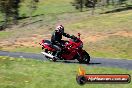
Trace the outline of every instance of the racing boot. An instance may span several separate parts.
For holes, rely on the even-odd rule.
[[[63,59],[61,57],[62,51],[57,51],[55,55],[55,58],[56,56],[59,60]]]

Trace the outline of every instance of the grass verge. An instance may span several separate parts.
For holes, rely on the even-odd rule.
[[[41,47],[19,47],[21,48],[16,48],[10,51],[15,52],[26,52],[29,53],[27,52],[40,53],[42,51]]]
[[[6,57],[0,56],[0,88],[83,88],[105,88],[131,88],[132,86],[131,82],[130,84],[89,84],[82,86],[78,85],[76,82],[76,75],[78,71],[79,64],[57,63],[52,62],[35,60],[20,58],[16,58]],[[128,74],[132,75],[132,71],[130,70],[121,69],[117,68],[113,68],[99,67],[91,65],[84,65],[82,66],[86,69],[87,73],[102,74],[110,73],[111,74]]]

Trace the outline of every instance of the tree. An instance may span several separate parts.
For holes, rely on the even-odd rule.
[[[80,9],[81,13],[84,7],[87,8],[91,8],[92,14],[91,12],[92,16],[94,13],[95,7],[97,0],[74,0],[73,4],[72,2],[73,6],[75,6],[76,9]]]
[[[84,0],[74,0],[73,4],[72,2],[73,6],[75,6],[75,8],[80,10],[82,13],[83,9],[83,6]]]
[[[19,9],[18,11],[19,7],[20,0],[1,0],[0,3],[0,10],[3,15],[5,23],[6,24],[11,21],[13,21],[16,25],[17,21],[18,17],[19,19]]]
[[[10,4],[9,0],[1,0],[0,3],[0,10],[3,15],[5,23],[7,23],[9,19],[10,7],[9,2]]]
[[[94,15],[95,6],[97,1],[95,0],[85,0],[85,7],[90,8],[91,8],[91,14]]]
[[[40,0],[31,0],[28,6],[29,6],[30,12],[30,17],[32,17],[33,12],[37,9],[37,5],[39,1]]]

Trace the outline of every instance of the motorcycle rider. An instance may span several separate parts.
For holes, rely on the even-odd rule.
[[[51,37],[51,41],[53,45],[54,44],[57,49],[57,52],[55,56],[61,58],[59,57],[62,51],[62,49],[61,49],[64,45],[64,41],[62,40],[62,36],[69,38],[75,38],[75,37],[73,34],[72,36],[66,33],[64,33],[64,26],[62,25],[58,25],[60,26],[57,26]]]

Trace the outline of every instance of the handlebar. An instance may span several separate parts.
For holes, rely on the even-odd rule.
[[[74,38],[73,39],[74,42],[79,42],[80,40],[76,37]]]

